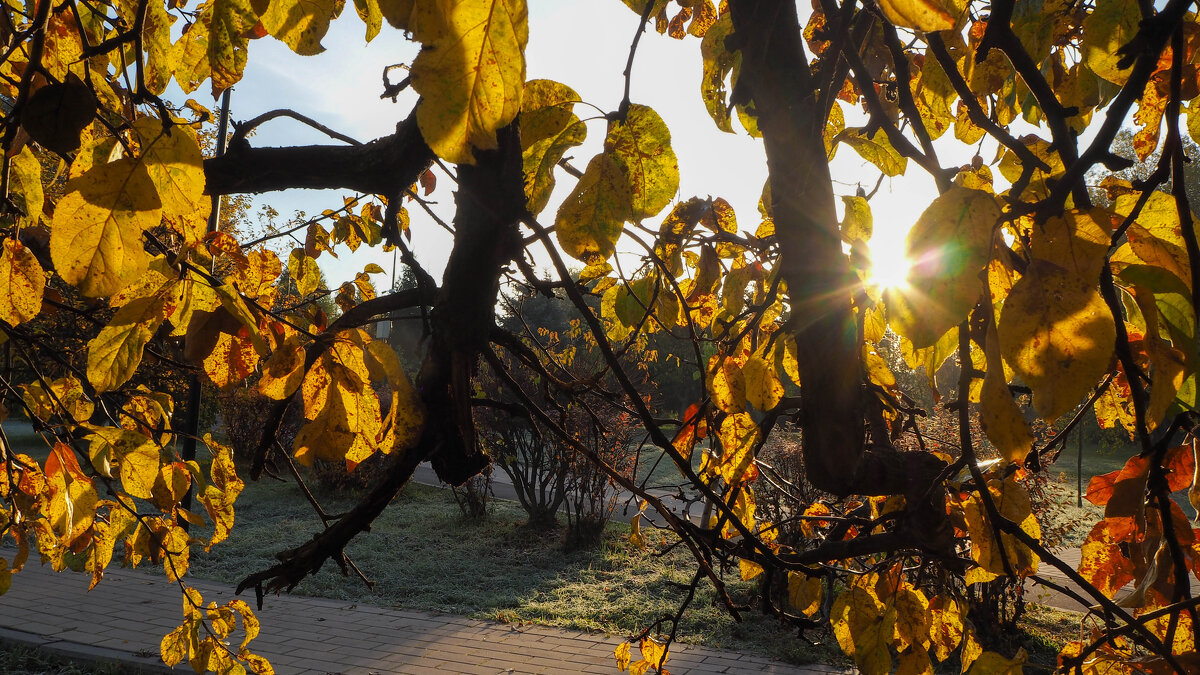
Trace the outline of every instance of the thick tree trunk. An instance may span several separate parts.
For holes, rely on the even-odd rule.
[[[818,488],[843,496],[851,491],[855,467],[863,452],[864,422],[860,366],[851,296],[857,283],[842,248],[823,137],[825,120],[805,55],[793,0],[730,0],[735,40],[743,58],[736,97],[747,97],[754,103],[765,144],[775,226],[781,249],[780,270],[788,288],[791,305],[791,324],[797,341],[801,388],[803,447],[807,477]]]

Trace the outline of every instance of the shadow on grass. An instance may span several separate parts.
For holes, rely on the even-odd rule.
[[[564,551],[561,530],[539,531],[523,526],[525,515],[515,503],[493,500],[489,517],[480,521],[464,520],[448,491],[414,484],[373,524],[372,531],[352,543],[347,553],[376,585],[373,591],[357,579],[346,579],[332,563],[297,587],[295,593],[389,606],[454,613],[507,622],[524,622],[629,635],[676,611],[696,566],[682,548],[661,556],[639,550],[627,544],[628,526],[613,523],[600,546],[590,550]],[[274,553],[307,541],[319,528],[319,522],[293,485],[251,484],[238,503],[237,522],[230,540],[192,558],[192,573],[197,577],[233,583],[274,562]],[[680,628],[677,640],[713,647],[763,653],[796,663],[843,661],[830,636],[821,636],[826,645],[813,646],[768,618],[749,611],[739,625],[720,608],[709,586],[702,585]],[[336,512],[352,505],[350,498],[326,495],[321,499],[328,512]],[[732,570],[730,588],[735,596],[750,589]]]

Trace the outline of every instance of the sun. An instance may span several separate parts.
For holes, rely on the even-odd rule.
[[[898,246],[894,243],[883,244],[870,245],[871,264],[867,284],[876,287],[880,290],[897,289],[904,289],[908,287],[908,277],[912,263],[904,254],[905,246],[901,242]]]

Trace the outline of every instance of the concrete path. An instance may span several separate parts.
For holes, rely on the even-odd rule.
[[[267,597],[259,616],[263,630],[250,648],[270,660],[280,675],[462,673],[484,675],[527,673],[618,673],[613,653],[622,638],[543,627],[500,624],[444,614],[390,609],[333,600],[284,595]],[[0,638],[33,644],[77,659],[119,661],[141,666],[148,672],[170,672],[158,659],[160,638],[182,622],[180,590],[160,575],[112,568],[94,591],[86,592],[88,576],[69,572],[56,574],[32,561],[15,577],[10,592],[0,597]],[[705,675],[724,673],[823,674],[845,671],[823,666],[795,667],[762,657],[684,645],[673,645],[667,666],[671,673]],[[234,598],[231,587],[211,582],[188,580],[208,600],[222,604]],[[174,672],[191,672],[185,661]]]

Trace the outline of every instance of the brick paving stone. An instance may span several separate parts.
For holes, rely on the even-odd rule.
[[[474,675],[616,673],[613,651],[621,638],[546,627],[501,624],[453,615],[394,609],[327,599],[269,596],[259,616],[263,629],[250,648],[271,660],[280,675],[367,674],[454,672]],[[86,592],[87,576],[61,573],[32,564],[14,577],[11,590],[0,598],[0,638],[39,645],[91,661],[118,659],[157,672],[190,672],[185,663],[173,671],[143,654],[156,653],[162,636],[182,622],[182,604],[178,590],[162,578],[143,571],[113,569],[92,592]],[[672,672],[711,675],[722,673],[774,673],[790,675],[842,672],[824,667],[799,667],[731,652],[680,645],[672,648]],[[203,594],[205,602],[224,603],[235,597],[231,587],[213,582],[186,580]]]

